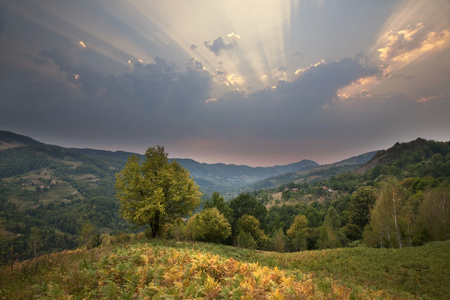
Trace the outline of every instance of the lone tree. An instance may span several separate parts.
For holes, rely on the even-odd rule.
[[[174,222],[180,218],[190,215],[201,202],[201,195],[195,182],[190,176],[189,171],[182,167],[175,161],[169,162],[168,155],[164,150],[163,146],[148,148],[145,155],[145,159],[140,165],[139,158],[135,156],[129,157],[126,166],[120,172],[116,174],[116,196],[120,202],[120,213],[123,218],[131,222],[137,227],[149,227],[153,237],[160,237],[165,224]]]

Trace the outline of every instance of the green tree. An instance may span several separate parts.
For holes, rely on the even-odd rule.
[[[362,229],[370,222],[371,211],[374,206],[376,198],[376,191],[373,187],[369,186],[360,187],[360,188],[352,194],[351,198],[349,212],[350,210],[350,223],[355,224]]]
[[[371,227],[375,232],[376,234],[380,235],[380,246],[382,247],[386,245],[388,246],[395,245],[401,248],[403,247],[400,223],[401,214],[405,201],[405,189],[401,186],[399,181],[392,177],[388,177],[382,184],[379,195],[376,200],[371,219]],[[395,239],[391,239],[393,235]]]
[[[297,251],[306,250],[308,245],[307,244],[307,233],[308,219],[303,215],[297,215],[294,220],[294,221],[286,233],[288,238],[290,242],[291,247],[293,251]]]
[[[450,211],[449,207],[450,193],[450,188],[447,184],[449,183],[444,181],[439,187],[428,191],[424,195],[424,199],[420,207],[420,218],[425,227],[433,240],[445,240],[450,238]]]
[[[247,233],[244,231],[240,231],[236,239],[237,241],[236,240],[237,247],[241,248],[255,249],[257,248],[257,244],[251,234]]]
[[[138,157],[134,156],[129,158],[125,167],[116,176],[116,196],[120,202],[120,213],[122,217],[132,223],[137,227],[147,226],[150,230],[153,237],[159,237],[162,233],[164,226],[178,220],[179,218],[189,216],[200,203],[201,197],[198,187],[190,176],[189,171],[185,169],[175,161],[169,162],[168,155],[162,146],[148,148],[145,155],[145,160],[140,164]]]
[[[213,207],[214,208],[208,208],[197,214],[192,217],[192,222],[189,227],[190,233],[193,239],[201,241],[209,242],[220,243],[230,236],[231,232],[231,227],[228,221],[224,216],[217,208]]]
[[[280,227],[277,231],[274,232],[272,240],[272,245],[274,250],[278,252],[284,252],[286,248],[286,237],[283,231],[283,228]]]
[[[251,215],[244,214],[237,222],[237,226],[238,232],[244,232],[250,234],[256,242],[259,248],[263,248],[265,245],[268,239],[264,232],[260,227],[260,223],[258,219]]]
[[[96,228],[89,222],[88,222],[84,224],[80,234],[80,245],[87,248],[88,249],[90,249],[97,246],[100,242],[98,233],[96,232]]]
[[[331,206],[328,211],[323,224],[320,230],[318,244],[321,249],[336,248],[342,246],[341,240],[342,240],[341,232],[339,231],[341,223],[339,216],[336,210]]]
[[[265,221],[267,213],[266,207],[255,198],[248,193],[244,194],[240,194],[238,197],[231,200],[229,205],[232,210],[232,216],[235,221],[242,217],[244,215],[250,215],[254,217],[259,220],[260,224],[265,224]]]
[[[215,191],[212,195],[211,199],[206,200],[204,204],[204,209],[211,208],[215,207],[216,208],[230,221],[232,216],[232,210],[229,206],[228,203],[225,202],[224,197],[220,196],[219,192]]]

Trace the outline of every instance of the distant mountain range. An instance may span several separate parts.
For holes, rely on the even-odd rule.
[[[266,189],[274,187],[292,182],[297,183],[310,182],[317,181],[329,178],[333,176],[354,171],[370,161],[375,156],[378,151],[370,152],[334,163],[330,164],[312,166],[291,172],[289,172],[265,179],[250,185],[237,189],[235,193],[247,192],[255,190]]]
[[[259,188],[271,187],[275,185],[297,180],[299,175],[311,174],[328,169],[351,166],[355,169],[370,160],[376,152],[370,152],[357,157],[348,159],[334,164],[321,166],[315,162],[310,160],[304,160],[291,164],[268,167],[253,167],[242,165],[224,164],[220,163],[214,164],[201,163],[191,159],[174,159],[190,171],[191,175],[200,187],[203,192],[208,195],[217,190],[222,194],[234,195],[240,191],[247,191]],[[80,154],[90,159],[81,164],[87,164],[91,163],[97,159],[114,165],[114,167],[110,166],[111,172],[117,172],[120,165],[124,165],[128,157],[132,155],[142,156],[144,155],[122,151],[111,151],[91,149],[67,148],[46,144],[35,140],[29,137],[6,131],[0,131],[0,150],[12,149],[22,147],[26,147],[39,148],[41,153],[51,149],[57,149],[64,150],[66,154],[71,152]],[[350,168],[345,168],[341,171],[348,171]],[[0,161],[0,173],[2,163]]]
[[[226,193],[237,188],[251,184],[275,176],[285,173],[297,171],[308,167],[319,166],[316,162],[309,160],[304,160],[292,164],[269,167],[252,167],[243,165],[223,164],[222,163],[212,164],[201,163],[191,159],[180,159],[172,158],[190,171],[191,175],[204,193],[209,194],[215,191]],[[26,136],[6,131],[0,131],[0,150],[13,149],[24,147],[39,148],[40,153],[52,149],[63,149],[67,153],[71,152],[80,154],[93,159],[107,160],[116,166],[121,164],[124,165],[128,157],[134,155],[144,157],[140,154],[122,151],[111,151],[91,149],[67,148],[43,143]]]

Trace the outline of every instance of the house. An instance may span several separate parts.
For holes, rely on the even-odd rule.
[[[322,189],[327,191],[331,193],[335,192],[332,190],[332,189],[325,186],[322,186]]]

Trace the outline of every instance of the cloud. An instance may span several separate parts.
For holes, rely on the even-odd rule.
[[[229,33],[231,34],[227,34],[227,37],[233,38],[235,40],[239,40],[241,39],[239,35],[233,32]]]
[[[204,45],[217,56],[219,56],[220,55],[222,51],[227,51],[236,47],[236,43],[234,42],[235,43],[232,42],[227,44],[222,37],[221,37],[216,38],[211,45],[210,42],[206,41],[205,40]]]
[[[445,98],[445,95],[441,94],[439,95],[424,97],[423,96],[418,98],[416,101],[420,103],[426,103],[426,102],[442,98]]]
[[[417,23],[416,25],[411,27],[411,28],[399,30],[400,31],[394,32],[390,31],[385,34],[385,45],[378,49],[379,57],[382,62],[393,60],[404,54],[409,52],[414,49],[420,44],[419,39],[417,34],[424,28],[423,23]]]
[[[275,87],[254,92],[247,95],[237,91],[227,94],[213,102],[209,103],[208,115],[213,116],[208,122],[215,124],[214,128],[223,131],[220,127],[233,129],[236,125],[243,126],[247,129],[236,134],[240,135],[247,134],[258,136],[266,136],[285,138],[289,136],[298,136],[298,130],[323,113],[324,107],[332,105],[339,89],[360,78],[369,76],[378,72],[377,68],[369,68],[362,64],[359,57],[347,58],[335,61],[321,62],[307,68],[293,81],[279,81]],[[328,122],[324,118],[323,122]]]
[[[436,52],[441,50],[450,46],[450,30],[446,29],[439,31],[434,31],[426,30],[423,23],[418,23],[413,26],[399,30],[395,32],[391,31],[387,32],[381,40],[381,44],[378,49],[379,59],[385,75],[388,75],[396,71],[417,60],[425,54]]]
[[[42,50],[34,61],[38,63],[44,59],[48,59],[58,66],[60,72],[64,74],[68,81],[74,85],[79,87],[82,91],[88,94],[95,94],[101,89],[104,84],[105,76],[95,70],[89,63],[89,60],[83,55],[92,56],[98,56],[95,53],[81,46],[81,42],[77,44],[80,47],[75,47],[69,43],[63,44],[50,50]]]
[[[377,62],[380,72],[375,76],[371,76],[357,79],[349,85],[341,89],[338,93],[341,99],[345,99],[356,96],[360,97],[371,93],[369,92],[388,79],[397,78],[405,78],[412,79],[406,75],[399,74],[399,71],[405,67],[421,60],[421,58],[426,57],[431,54],[450,48],[450,30],[446,29],[439,31],[429,31],[423,23],[418,23],[412,26],[408,26],[400,30],[387,32],[379,40],[377,44]],[[296,74],[300,73],[303,70],[297,70]]]

